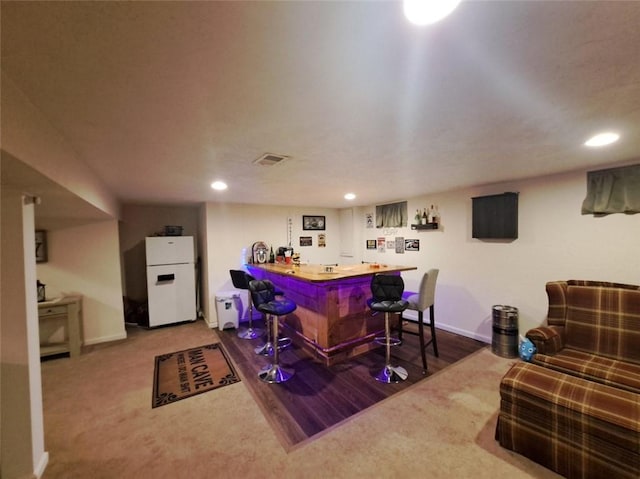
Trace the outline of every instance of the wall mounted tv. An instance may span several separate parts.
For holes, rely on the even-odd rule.
[[[518,193],[510,192],[506,192],[502,194],[491,195],[472,198],[472,237],[479,239],[518,239]]]

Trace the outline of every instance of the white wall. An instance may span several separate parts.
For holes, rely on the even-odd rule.
[[[507,304],[518,308],[521,333],[545,321],[547,306],[545,283],[552,280],[589,279],[640,284],[640,215],[613,215],[598,218],[581,215],[581,205],[586,192],[586,170],[578,172],[507,183],[457,190],[421,197],[407,199],[409,213],[433,204],[438,206],[442,228],[436,231],[416,231],[409,228],[386,229],[366,228],[366,213],[375,213],[375,205],[352,208],[356,229],[353,233],[354,254],[352,258],[340,258],[340,210],[300,209],[267,206],[206,204],[204,216],[208,254],[207,298],[210,322],[215,323],[215,291],[232,289],[227,269],[239,267],[242,248],[249,248],[254,241],[263,240],[275,246],[286,244],[286,218],[292,216],[294,226],[292,246],[302,254],[302,260],[317,263],[376,261],[381,263],[416,266],[418,270],[403,273],[407,290],[415,290],[423,273],[430,268],[440,269],[436,294],[436,322],[441,328],[491,343],[492,305]],[[519,238],[514,241],[489,242],[471,238],[471,197],[506,192],[519,191]],[[314,233],[314,246],[310,249],[298,247],[298,237],[305,234],[300,227],[302,214],[323,214],[327,216],[327,249],[318,249]],[[420,251],[398,254],[392,249],[383,253],[365,248],[366,240],[379,238],[393,240],[397,237],[420,239]]]
[[[84,345],[88,345],[126,338],[122,293],[119,247],[118,223],[115,219],[76,227],[50,231],[48,235],[48,262],[37,264],[38,279],[46,285],[47,298],[54,298],[64,294],[79,294],[83,296],[82,309]]]
[[[207,249],[206,294],[203,298],[205,318],[211,327],[217,326],[217,318],[215,314],[215,297],[217,292],[234,290],[229,273],[229,269],[238,269],[243,263],[243,249],[249,256],[253,242],[262,241],[275,248],[288,245],[288,219],[291,218],[291,244],[295,252],[301,253],[301,262],[320,263],[335,263],[339,261],[340,243],[340,228],[339,211],[334,209],[312,208],[303,208],[251,205],[208,203],[205,206],[204,220],[207,224],[203,226]],[[326,229],[322,231],[302,231],[302,215],[326,215]],[[300,247],[299,236],[312,236],[312,247]],[[326,247],[318,248],[318,237],[321,233],[326,235]]]
[[[376,251],[364,251],[364,260],[418,266],[418,272],[403,273],[408,289],[417,288],[420,275],[431,267],[440,269],[436,294],[436,321],[439,327],[490,342],[492,305],[507,304],[518,308],[521,333],[545,321],[547,307],[545,283],[552,280],[589,279],[640,284],[640,215],[612,215],[599,218],[581,215],[581,205],[586,193],[586,171],[466,189],[409,199],[409,212],[434,204],[438,205],[443,227],[437,231],[413,231],[403,227],[387,237],[401,236],[420,239],[420,251],[401,254],[389,251],[383,254]],[[471,197],[499,193],[506,191],[519,191],[519,238],[511,242],[483,241],[471,238]],[[381,230],[362,227],[364,239],[376,239]],[[373,206],[360,211],[376,211]],[[360,216],[364,226],[364,214]]]

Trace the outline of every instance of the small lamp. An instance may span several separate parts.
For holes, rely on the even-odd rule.
[[[46,300],[45,285],[38,280],[37,281],[37,300],[38,302],[42,302]]]

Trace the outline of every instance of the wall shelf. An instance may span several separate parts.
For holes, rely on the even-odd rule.
[[[411,224],[411,229],[414,230],[437,230],[438,228],[438,223],[429,223],[427,224]]]

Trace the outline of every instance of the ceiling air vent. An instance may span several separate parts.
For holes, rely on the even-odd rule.
[[[280,155],[273,154],[267,153],[253,162],[256,164],[266,166],[273,166],[277,164],[281,163],[288,159],[288,157]]]

